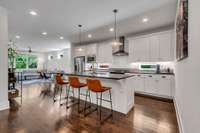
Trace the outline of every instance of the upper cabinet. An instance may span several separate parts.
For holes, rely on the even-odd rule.
[[[102,63],[112,63],[113,58],[112,53],[112,47],[110,43],[109,42],[105,42],[103,43],[99,43],[97,47],[97,62]]]
[[[149,59],[149,39],[147,38],[134,38],[136,39],[129,40],[129,53],[130,57],[129,57],[132,62],[148,61]]]
[[[171,61],[172,59],[171,51],[172,43],[172,32],[165,32],[157,35],[159,40],[159,61]]]
[[[96,55],[97,51],[97,45],[95,44],[87,44],[89,45],[75,46],[74,49],[74,57],[80,56],[95,55]]]
[[[137,37],[133,38],[129,38],[129,62],[148,62],[167,61],[173,61],[174,57],[173,36],[173,31],[166,31],[164,32],[156,33],[154,34]]]
[[[75,46],[74,49],[74,57],[81,56],[85,56],[86,54],[86,46],[84,45],[80,46]]]
[[[87,45],[86,46],[86,55],[96,55],[97,51],[97,45],[95,44],[89,44]]]

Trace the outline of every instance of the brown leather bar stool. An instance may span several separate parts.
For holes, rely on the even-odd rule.
[[[67,104],[66,108],[70,108],[69,107],[74,105],[77,104],[78,104],[78,113],[82,112],[82,110],[80,110],[80,95],[86,95],[81,93],[80,94],[80,89],[88,85],[84,83],[80,83],[79,78],[78,77],[74,77],[70,76],[69,78],[68,76],[69,84],[69,88],[67,93],[67,97],[66,106]],[[69,93],[71,88],[72,88],[73,96],[74,94],[74,89],[78,89],[78,102],[73,104],[69,106],[68,105]]]
[[[62,75],[58,73],[57,75],[56,73],[56,84],[58,88],[57,88],[59,92],[60,90],[60,97],[59,102],[62,107],[61,99],[62,101],[62,96],[61,98],[62,94],[63,86],[66,86],[67,88],[68,83],[69,82],[67,82],[62,79]],[[56,101],[55,96],[56,90],[54,90],[54,99],[53,97],[54,103]],[[67,90],[67,89],[66,88],[66,90]]]
[[[100,118],[100,123],[101,125],[104,121],[113,116],[112,100],[111,91],[111,87],[106,87],[102,86],[101,82],[99,81],[101,80],[91,79],[87,79],[87,81],[88,91],[92,91],[92,92],[96,93],[97,105],[96,111],[97,110],[98,112],[98,98],[100,101],[100,106],[99,104],[100,111],[99,120]],[[111,106],[110,110],[111,112],[107,117],[102,120],[102,110],[101,112],[102,105],[102,101],[110,102],[110,106]],[[108,91],[109,93],[110,98],[109,100],[103,99],[102,94],[105,92]],[[98,96],[99,92],[100,94],[100,99]],[[86,98],[87,100],[87,96],[86,94]],[[86,104],[85,105],[86,107]]]

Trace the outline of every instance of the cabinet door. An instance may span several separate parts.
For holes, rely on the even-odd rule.
[[[86,45],[86,51],[87,55],[96,55],[97,49],[96,44],[88,44],[90,45]]]
[[[133,61],[137,62],[144,61],[149,61],[149,38],[145,37],[143,37],[141,38],[135,39],[133,43]]]
[[[166,33],[160,33],[162,34],[158,35],[159,37],[159,48],[160,46],[159,55],[159,60],[162,61],[170,61],[171,59],[171,32],[164,32]]]
[[[157,35],[154,35],[149,38],[150,40],[150,61],[156,62],[154,61],[159,61],[159,39]]]
[[[165,75],[161,75],[163,76],[160,76],[160,79],[158,83],[158,94],[162,96],[168,96],[168,97],[172,96],[171,85],[171,80],[170,76]]]
[[[145,90],[145,82],[144,77],[140,75],[136,75],[135,77],[134,86],[136,88],[134,88],[137,93],[137,91],[140,92],[144,92]]]
[[[158,93],[157,84],[157,78],[152,75],[146,75],[145,80],[145,92],[148,93],[153,94],[157,94]]]
[[[75,46],[74,49],[74,54],[75,52],[74,57],[81,56],[85,56],[86,54],[86,47],[84,46]]]
[[[97,62],[102,63],[112,63],[112,46],[108,44],[110,43],[100,43],[102,44],[98,44],[98,50],[97,54],[98,52],[97,57]]]

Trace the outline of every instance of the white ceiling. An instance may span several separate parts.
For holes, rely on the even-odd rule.
[[[109,28],[113,26],[113,22],[114,18],[112,11],[115,8],[119,9],[118,18],[119,33],[120,35],[132,33],[146,30],[158,27],[169,25],[173,23],[175,18],[176,4],[176,0],[0,0],[0,6],[5,7],[8,11],[8,15],[9,37],[17,42],[18,47],[23,49],[31,46],[34,50],[42,52],[66,48],[69,47],[69,42],[78,42],[78,29],[77,24],[83,24],[84,36],[84,41],[90,41],[108,38],[113,36],[113,34],[109,32]],[[142,17],[147,17],[151,20],[146,24],[141,23]],[[33,16],[29,15],[29,10],[35,10],[38,14],[38,16]],[[93,36],[93,39],[88,39],[86,35],[90,32]],[[22,37],[18,40],[15,40],[15,35],[19,35]],[[48,33],[46,37],[40,34],[45,31]],[[63,36],[66,38],[64,40],[60,40],[58,36]]]

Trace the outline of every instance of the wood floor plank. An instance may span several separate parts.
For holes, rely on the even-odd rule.
[[[48,91],[48,85],[42,83],[38,84],[25,85],[23,91],[23,102],[21,107],[14,107],[12,106],[10,110],[0,111],[0,133],[179,133],[178,128],[175,111],[174,107],[172,103],[165,102],[139,96],[135,96],[135,107],[126,115],[114,112],[114,117],[105,122],[103,125],[99,125],[98,120],[97,113],[95,112],[90,115],[86,117],[77,114],[77,107],[73,107],[67,110],[66,110],[65,106],[60,107],[58,103],[53,103],[52,95],[52,91]],[[104,110],[104,112],[108,112],[108,110]]]

